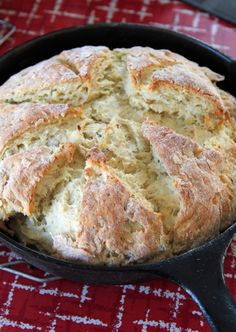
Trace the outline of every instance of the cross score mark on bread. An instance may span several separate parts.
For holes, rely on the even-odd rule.
[[[207,241],[233,222],[236,208],[235,193],[235,129],[234,118],[236,106],[235,98],[215,85],[225,77],[169,51],[139,47],[110,50],[105,47],[86,46],[65,51],[60,54],[17,73],[0,87],[0,123],[2,129],[0,135],[0,215],[6,226],[12,228],[19,238],[26,243],[32,243],[52,254],[63,258],[102,264],[121,264],[162,259],[186,250]]]

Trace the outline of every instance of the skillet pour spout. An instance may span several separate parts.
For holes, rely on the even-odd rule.
[[[28,263],[52,274],[81,282],[94,283],[124,284],[156,279],[158,275],[167,277],[180,285],[188,292],[203,311],[213,331],[226,332],[236,332],[236,306],[225,285],[223,274],[223,264],[225,251],[233,235],[236,231],[236,223],[224,232],[208,243],[181,255],[157,263],[118,267],[98,266],[68,262],[51,257],[27,247],[8,236],[0,232],[0,240],[22,257]],[[70,28],[53,32],[27,42],[5,54],[0,59],[0,84],[22,69],[53,56],[64,50],[86,45],[103,45],[112,48],[127,48],[135,46],[147,46],[157,49],[169,49],[184,56],[225,76],[225,80],[220,83],[220,87],[236,96],[236,61],[200,41],[179,33],[161,28],[135,24],[113,24],[90,25]]]

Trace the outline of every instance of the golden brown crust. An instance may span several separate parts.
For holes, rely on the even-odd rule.
[[[162,85],[168,85],[174,88],[185,88],[196,93],[198,93],[210,99],[216,103],[217,108],[223,109],[222,101],[214,86],[213,86],[208,78],[201,73],[194,70],[194,68],[189,67],[185,64],[175,64],[175,65],[163,68],[153,73],[149,87],[150,91],[158,89]]]
[[[219,82],[224,80],[225,78],[224,76],[220,74],[213,71],[207,67],[200,67],[201,69],[204,73],[209,79],[210,81],[215,82]],[[197,66],[199,67],[198,64]]]
[[[85,47],[80,47],[69,50],[63,51],[58,57],[59,60],[66,65],[68,65],[83,79],[90,79],[93,64],[99,59],[102,60],[110,52],[108,48],[107,47],[99,46],[83,46]]]
[[[56,60],[56,56],[52,58],[41,62],[33,66],[29,67],[14,75],[8,80],[0,87],[0,101],[11,100],[17,94],[31,93],[46,88],[62,83],[70,81],[78,80],[77,75],[69,68],[65,66]]]
[[[0,136],[0,154],[5,149],[3,148],[13,140],[20,136],[27,131],[31,131],[37,128],[50,123],[61,120],[61,119],[71,117],[75,117],[81,114],[81,112],[67,105],[63,104],[42,104],[22,103],[18,105],[14,104],[0,104],[0,125],[1,129]]]
[[[151,48],[147,47],[134,47],[128,50],[127,61],[127,68],[134,80],[138,84],[145,77],[145,73],[151,69],[154,71],[177,65],[183,65],[185,69],[197,72],[200,77],[205,79],[206,77],[213,82],[222,81],[225,77],[217,73],[206,67],[201,67],[196,63],[180,55],[164,49],[159,50],[155,50]]]
[[[72,161],[73,156],[75,149],[74,145],[70,143],[66,143],[61,145],[58,151],[54,152],[50,148],[43,146],[20,153],[14,155],[4,159],[0,164],[0,198],[2,205],[9,204],[14,212],[20,212],[29,216],[34,212],[35,194],[38,186],[42,180],[52,167],[64,160],[68,163]]]
[[[103,58],[108,49],[104,47],[85,46],[85,47],[78,48],[63,52],[59,55],[46,60],[25,69],[14,75],[0,87],[0,100],[5,101],[14,100],[15,96],[22,98],[27,101],[27,95],[30,94],[39,92],[44,89],[48,89],[59,86],[60,84],[67,83],[80,82],[87,81],[87,85],[91,85],[90,78],[90,74],[92,67],[98,59]]]
[[[218,90],[220,95],[223,101],[225,109],[229,112],[234,119],[236,119],[236,98],[227,92],[223,90],[219,89]]]
[[[176,63],[176,59],[170,56],[174,54],[167,50],[154,50],[149,48],[137,47],[133,47],[128,51],[127,60],[127,68],[131,76],[134,83],[138,85],[145,76],[145,71],[152,69],[156,69],[161,68],[165,66],[172,65]]]
[[[154,50],[147,48],[136,47],[129,50],[127,57],[127,67],[131,80],[133,89],[139,91],[146,90],[147,93],[156,92],[162,87],[166,88],[166,87],[178,90],[179,93],[192,92],[196,95],[203,96],[214,104],[215,113],[223,113],[224,107],[220,96],[216,88],[212,83],[223,79],[223,76],[216,73],[205,67],[202,68],[195,63],[179,55],[166,50]]]
[[[156,213],[147,209],[131,195],[119,179],[114,176],[105,164],[105,155],[95,147],[90,153],[86,172],[87,182],[83,191],[83,195],[79,225],[79,230],[75,247],[69,246],[64,239],[56,237],[53,245],[61,252],[75,259],[81,258],[91,262],[97,263],[102,262],[113,263],[130,262],[162,253],[166,248],[166,239],[164,235],[163,230],[161,214]]]
[[[177,251],[195,246],[205,241],[218,233],[220,228],[220,222],[224,217],[233,220],[232,201],[233,198],[228,188],[222,182],[220,178],[223,159],[221,155],[216,151],[208,149],[204,149],[190,139],[176,133],[170,129],[165,127],[160,127],[150,122],[146,121],[142,126],[144,135],[150,142],[155,152],[163,163],[168,173],[172,177],[180,198],[180,210],[176,219],[174,229],[174,250]]]

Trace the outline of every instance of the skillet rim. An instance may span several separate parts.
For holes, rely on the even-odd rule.
[[[194,254],[200,253],[202,250],[207,251],[208,248],[218,244],[226,236],[234,230],[236,231],[236,221],[226,229],[210,240],[198,246],[187,251],[163,260],[157,262],[141,263],[130,265],[105,265],[81,263],[77,263],[63,259],[56,258],[54,257],[26,246],[7,235],[0,230],[0,239],[4,244],[9,246],[12,250],[18,249],[17,251],[29,253],[33,258],[49,263],[60,265],[63,267],[75,268],[77,270],[88,270],[100,272],[127,272],[131,271],[135,272],[139,271],[149,271],[160,268],[164,265],[168,265],[183,258],[183,259]],[[89,24],[65,28],[53,31],[25,42],[17,46],[0,56],[0,64],[15,55],[15,53],[24,52],[26,48],[33,47],[35,43],[39,43],[61,35],[67,33],[72,33],[77,31],[81,31],[89,29],[103,29],[105,28],[114,29],[118,28],[129,29],[133,28],[142,30],[159,32],[171,35],[175,38],[189,41],[197,46],[199,46],[217,57],[221,61],[226,62],[229,66],[236,62],[233,58],[225,54],[202,41],[194,37],[185,34],[161,27],[137,23],[100,23],[96,24]]]
[[[187,251],[160,261],[156,262],[143,263],[130,265],[113,265],[109,266],[109,265],[78,263],[72,261],[68,261],[64,259],[59,259],[42,252],[33,249],[24,245],[13,238],[10,237],[1,231],[0,232],[0,240],[3,240],[4,245],[11,244],[10,248],[14,250],[16,248],[21,251],[25,251],[31,254],[35,258],[50,264],[50,263],[80,270],[88,270],[100,272],[106,271],[113,272],[138,272],[136,271],[145,272],[154,271],[160,268],[180,261],[195,255],[199,254],[208,250],[224,241],[227,236],[236,233],[236,221],[233,224],[214,238],[203,244],[191,249]]]
[[[24,48],[32,46],[36,42],[40,42],[45,39],[49,39],[57,36],[63,33],[71,33],[76,31],[76,30],[97,29],[112,28],[110,29],[123,28],[129,28],[127,29],[133,28],[137,28],[143,30],[152,30],[158,32],[163,32],[173,36],[177,38],[181,38],[189,41],[209,51],[214,54],[219,58],[223,59],[231,64],[231,63],[236,62],[236,59],[214,48],[210,45],[195,37],[186,34],[181,32],[179,32],[159,26],[155,26],[146,24],[136,23],[99,23],[95,24],[88,24],[64,28],[52,31],[37,37],[33,38],[18,45],[17,46],[1,55],[0,56],[0,62],[4,61],[9,57],[14,55],[14,53],[20,51],[24,51]]]

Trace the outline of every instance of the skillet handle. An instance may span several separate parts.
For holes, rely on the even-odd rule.
[[[168,278],[177,283],[187,291],[203,312],[213,332],[236,332],[236,303],[231,296],[225,284],[223,273],[223,263],[226,249],[229,245],[234,232],[235,232],[235,227],[231,227],[231,229],[225,231],[220,241],[212,241],[203,248],[191,251],[179,257],[174,264],[168,262],[158,269],[158,273]]]

